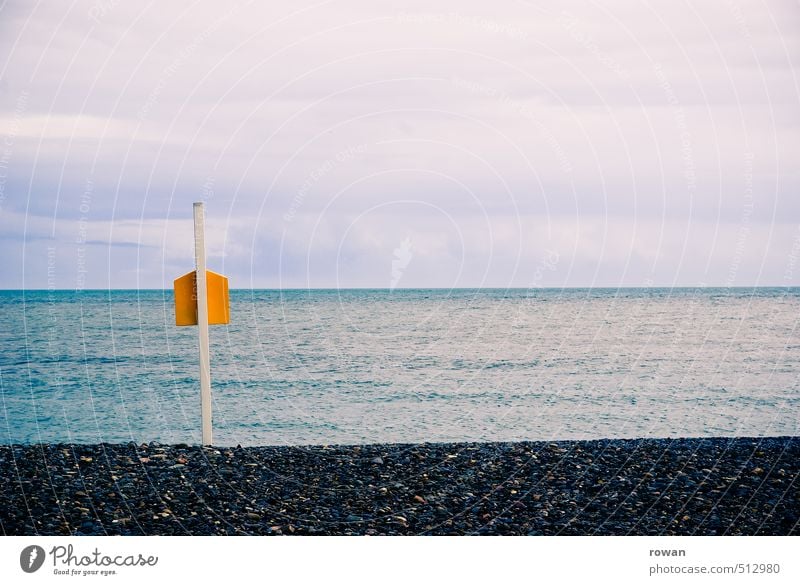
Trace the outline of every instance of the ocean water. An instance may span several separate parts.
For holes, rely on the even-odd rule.
[[[211,327],[212,381],[215,443],[221,445],[311,444],[669,437],[799,435],[800,412],[800,289],[365,290],[231,291],[231,325]],[[200,442],[197,329],[174,326],[172,291],[0,291],[0,442]]]

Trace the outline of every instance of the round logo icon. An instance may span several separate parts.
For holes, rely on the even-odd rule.
[[[45,560],[45,552],[43,548],[37,545],[30,545],[23,549],[20,555],[20,565],[23,571],[27,573],[33,573],[41,568]]]

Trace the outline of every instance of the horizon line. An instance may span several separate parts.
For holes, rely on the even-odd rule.
[[[508,287],[499,286],[457,287],[309,287],[291,287],[279,288],[273,287],[229,288],[230,291],[356,291],[414,291],[433,290],[437,291],[496,290],[518,291],[523,290],[649,290],[659,289],[680,290],[692,289],[696,290],[715,289],[739,290],[776,289],[791,289],[800,288],[800,283],[791,285],[660,285],[638,286],[548,286],[526,287],[522,286]],[[173,287],[165,288],[152,287],[130,288],[5,288],[0,287],[0,292],[72,292],[76,293],[87,292],[142,291],[172,291]]]

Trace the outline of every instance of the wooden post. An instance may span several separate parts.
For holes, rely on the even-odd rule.
[[[201,396],[202,437],[202,445],[212,445],[212,414],[210,368],[209,337],[209,328],[206,263],[204,232],[204,226],[205,220],[203,202],[193,203],[194,221],[197,308],[199,341]]]

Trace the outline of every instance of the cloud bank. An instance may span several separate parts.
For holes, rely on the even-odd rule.
[[[10,2],[0,8],[0,231],[4,288],[161,288],[192,267],[191,201],[207,201],[210,266],[229,275],[234,287],[711,286],[800,285],[800,109],[798,5],[791,2],[733,2],[708,5],[568,2],[555,7],[543,2],[404,4],[402,10],[353,1],[303,2],[280,7],[244,2],[135,6],[107,0],[44,6]]]

